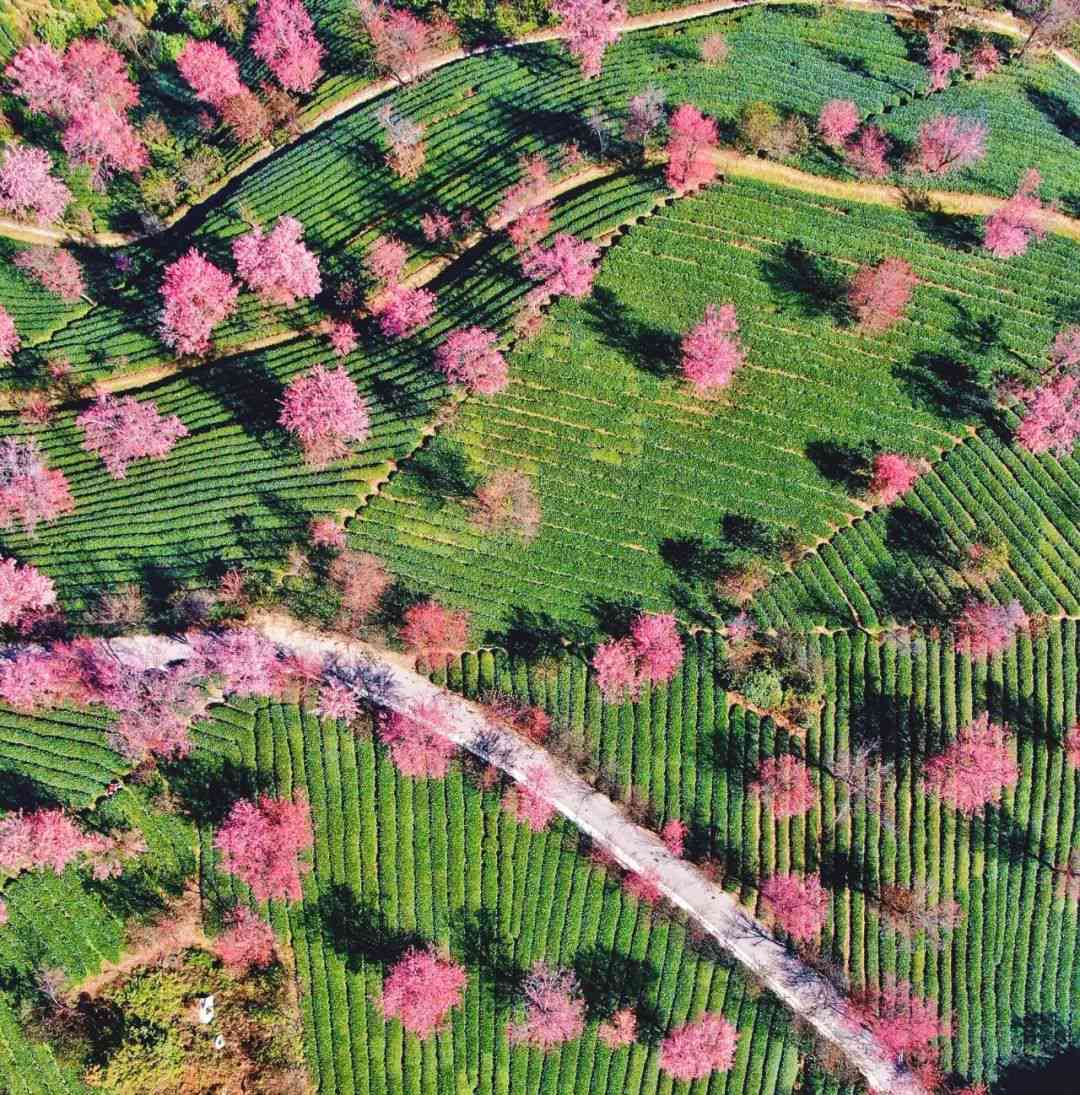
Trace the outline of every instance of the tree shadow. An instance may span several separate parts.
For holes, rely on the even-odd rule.
[[[605,635],[615,638],[622,638],[628,636],[634,619],[644,610],[640,598],[630,598],[612,599],[591,595],[587,598],[586,606],[596,621],[597,629]]]
[[[479,969],[486,983],[490,985],[497,1002],[506,1005],[511,1004],[517,997],[527,972],[513,960],[514,943],[500,933],[495,912],[487,909],[473,910],[457,910],[451,919],[450,932],[454,952],[460,955],[467,967]]]
[[[19,811],[31,812],[38,809],[57,807],[64,804],[62,799],[51,789],[21,772],[11,768],[0,768],[0,809],[6,812]]]
[[[1000,806],[992,806],[971,820],[971,843],[973,849],[981,849],[987,855],[992,855],[1007,864],[1016,865],[1033,859],[1050,869],[1054,865],[1044,862],[1039,854],[1039,839],[1031,834]]]
[[[1012,1024],[1015,1039],[1022,1044],[1023,1050],[1012,1059],[1000,1073],[992,1089],[994,1095],[1044,1095],[1077,1090],[1076,1076],[1080,1068],[1080,1047],[1074,1034],[1065,1020],[1057,1015],[1046,1013],[1014,1017]]]
[[[572,965],[580,983],[589,1019],[606,1019],[622,1008],[632,1007],[637,1015],[639,1032],[664,1032],[659,1013],[643,1004],[643,1000],[658,976],[658,971],[652,963],[598,947],[578,952]]]
[[[291,444],[279,424],[284,384],[269,368],[265,353],[257,352],[224,359],[209,366],[193,370],[188,374],[191,382],[211,397],[248,436],[257,441],[264,450],[277,455],[284,453]],[[201,431],[196,428],[193,435]]]
[[[873,869],[862,857],[860,853],[853,849],[826,849],[821,853],[820,874],[823,885],[833,890],[846,889],[866,895],[877,893],[879,881]]]
[[[845,299],[848,280],[840,266],[828,257],[814,254],[799,239],[791,239],[761,260],[762,275],[768,282],[774,298],[788,307],[809,318],[828,316],[839,322],[849,317]]]
[[[850,444],[828,439],[820,439],[807,442],[804,450],[807,457],[824,478],[840,486],[848,493],[853,494],[865,489],[871,477],[871,467],[873,459],[880,447],[876,442],[868,441],[857,444]]]
[[[956,567],[959,562],[959,553],[940,524],[927,515],[903,503],[889,509],[885,516],[885,542],[890,549],[941,564]]]
[[[951,331],[958,340],[965,343],[970,351],[979,355],[987,355],[1002,344],[1001,333],[1003,324],[1002,317],[995,315],[976,316],[967,305],[959,301],[951,300],[950,303],[957,313],[957,319]]]
[[[936,745],[934,728],[930,727],[922,710],[899,705],[896,697],[870,691],[861,696],[849,709],[848,716],[852,752],[867,746],[886,763],[910,759],[919,759],[933,751]]]
[[[182,813],[197,822],[215,827],[223,822],[234,804],[241,799],[256,797],[259,793],[273,790],[271,777],[257,772],[224,756],[197,753],[181,761],[162,765],[162,772]]]
[[[429,504],[440,509],[450,499],[460,499],[473,496],[481,481],[481,476],[471,469],[464,445],[440,435],[433,438],[431,442],[414,455],[408,465],[409,472],[424,493]]]
[[[725,547],[709,546],[702,537],[679,537],[663,539],[659,546],[660,557],[683,581],[691,583],[714,582],[723,574],[727,566],[728,552]]]
[[[557,655],[576,645],[586,645],[592,641],[594,630],[586,625],[578,622],[558,619],[549,613],[521,605],[511,607],[506,625],[502,630],[490,629],[485,634],[485,644],[502,647],[508,654],[530,660]]]
[[[594,288],[592,295],[584,303],[582,309],[587,326],[602,344],[617,352],[639,368],[660,378],[670,377],[678,373],[681,336],[670,329],[642,320],[626,310],[625,306],[610,289],[601,286]]]
[[[336,884],[320,895],[317,907],[312,914],[316,917],[324,939],[343,960],[350,972],[358,972],[365,964],[393,965],[409,948],[423,946],[427,942],[422,936],[392,928],[382,911],[359,900],[351,888],[343,884]]]
[[[906,363],[895,363],[892,372],[901,383],[907,396],[915,407],[933,412],[950,421],[978,419],[988,422],[993,418],[991,398],[971,366],[948,353],[937,351],[919,351]]]
[[[1070,103],[1055,93],[1027,84],[1024,88],[1024,94],[1035,109],[1045,117],[1058,131],[1061,135],[1075,144],[1080,142],[1080,116]]]

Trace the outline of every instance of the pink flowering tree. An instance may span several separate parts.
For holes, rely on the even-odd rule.
[[[714,1072],[728,1071],[733,1066],[738,1034],[733,1025],[720,1012],[707,1012],[670,1032],[661,1044],[660,1068],[677,1080],[690,1081],[704,1078]]]
[[[1002,63],[1002,57],[995,45],[988,39],[982,39],[972,52],[969,59],[970,70],[974,79],[980,80],[998,71]]]
[[[660,614],[640,613],[632,622],[630,636],[637,662],[639,680],[656,684],[671,681],[683,660],[683,646],[674,615],[669,613]]]
[[[986,156],[986,140],[989,131],[985,123],[977,119],[966,119],[958,115],[942,115],[938,114],[921,125],[917,135],[915,147],[908,165],[911,170],[933,176],[940,176],[973,165]]]
[[[340,679],[332,678],[323,681],[318,688],[315,712],[323,719],[335,719],[347,724],[352,722],[359,716],[361,709],[359,698],[349,683]]]
[[[488,225],[493,229],[505,227],[511,240],[519,254],[523,254],[540,241],[549,231],[551,219],[551,208],[546,199],[551,183],[547,161],[540,154],[520,159],[521,178],[507,189],[493,215],[489,218]]]
[[[996,211],[984,221],[984,246],[997,258],[1010,258],[1025,254],[1031,242],[1036,239],[1041,239],[1046,235],[1045,215],[1047,210],[1038,197],[1042,178],[1037,170],[1029,169],[1020,179],[1016,192]]]
[[[30,112],[47,114],[62,119],[67,118],[82,95],[65,69],[63,57],[51,45],[34,42],[17,51],[4,72],[10,91],[24,102]]]
[[[238,289],[230,275],[213,265],[197,249],[193,248],[166,268],[162,286],[163,307],[159,327],[163,342],[180,354],[202,355],[208,352],[213,329],[232,314],[237,304]]]
[[[379,1007],[385,1019],[397,1018],[406,1030],[424,1040],[444,1026],[450,1011],[461,1004],[467,977],[465,969],[458,963],[431,948],[411,948],[393,965],[384,981]]]
[[[307,801],[302,798],[292,801],[262,795],[256,801],[241,799],[235,803],[215,837],[215,847],[220,854],[222,867],[246,883],[257,900],[301,900],[301,875],[310,869],[311,864],[301,858],[304,852],[312,847],[313,839],[310,812]]]
[[[17,219],[34,221],[40,225],[51,225],[61,218],[72,198],[69,188],[52,175],[52,159],[44,149],[22,144],[13,144],[6,149],[0,162],[0,212]]]
[[[62,472],[48,467],[35,439],[0,438],[0,528],[9,528],[13,524],[22,524],[28,535],[33,536],[39,522],[50,523],[75,509],[67,480]]]
[[[941,753],[926,762],[923,773],[923,784],[928,793],[935,794],[960,813],[972,818],[988,805],[1000,802],[1006,788],[1014,787],[1019,779],[1019,768],[1014,758],[1006,726],[990,723],[989,714],[985,713],[959,732],[956,739]]]
[[[905,259],[887,258],[876,264],[861,267],[852,280],[848,289],[847,302],[860,328],[867,333],[879,333],[886,330],[901,319],[919,279]]]
[[[230,912],[225,921],[225,930],[213,941],[212,952],[235,975],[243,975],[253,968],[266,968],[275,962],[275,941],[272,928],[247,906],[238,906]]]
[[[968,601],[953,626],[954,644],[956,651],[976,659],[988,657],[1003,651],[1013,644],[1018,634],[1029,630],[1031,622],[1018,601],[1012,601],[1002,605],[973,599]]]
[[[715,179],[718,169],[714,155],[719,139],[715,121],[705,116],[688,102],[678,106],[669,123],[669,138],[666,150],[667,158],[666,183],[676,194],[681,195],[711,183]]]
[[[374,555],[345,549],[344,530],[337,529],[341,534],[339,554],[331,563],[328,569],[328,577],[340,595],[339,623],[347,627],[357,628],[368,622],[394,581],[382,562]]]
[[[485,532],[513,535],[523,542],[531,542],[540,531],[542,514],[540,502],[531,479],[518,469],[506,468],[495,472],[483,481],[467,504],[472,523]]]
[[[501,391],[508,383],[508,367],[505,358],[497,346],[498,337],[495,333],[477,326],[453,330],[435,352],[435,364],[449,384],[462,386],[471,393],[490,395]]]
[[[81,266],[72,254],[63,248],[36,246],[15,253],[13,265],[42,286],[45,290],[59,296],[65,303],[74,303],[85,295],[85,285]]]
[[[765,880],[761,887],[761,895],[767,909],[780,928],[796,942],[809,942],[818,938],[823,927],[829,906],[829,895],[817,875],[801,876],[794,874],[777,874]]]
[[[734,305],[729,303],[722,305],[707,305],[704,320],[683,337],[681,345],[681,370],[684,377],[693,387],[697,394],[708,397],[714,395],[729,384],[732,377],[745,360],[745,353],[737,336],[738,326]]]
[[[394,711],[383,712],[378,723],[379,737],[389,749],[394,764],[403,774],[414,778],[441,779],[445,777],[457,750],[455,743],[447,736],[449,716],[444,706],[435,699],[422,703],[408,712]]]
[[[177,66],[181,75],[192,89],[196,98],[218,110],[230,99],[243,93],[246,89],[240,77],[238,64],[223,47],[209,41],[199,41],[191,39],[177,57]]]
[[[778,820],[799,816],[807,812],[817,802],[817,793],[814,787],[809,770],[804,762],[788,753],[779,757],[768,757],[760,763],[756,780],[750,786],[752,793],[762,798],[768,805],[772,816]]]
[[[1073,325],[1062,329],[1056,334],[1049,349],[1050,364],[1055,371],[1075,371],[1080,364],[1080,326]]]
[[[359,338],[356,330],[350,323],[343,321],[329,323],[325,330],[330,345],[336,357],[345,358],[355,350],[359,343]]]
[[[0,559],[0,625],[5,626],[17,625],[26,615],[41,613],[56,603],[55,587],[51,579],[32,565],[20,565],[13,559]]]
[[[889,505],[913,487],[918,478],[929,469],[925,461],[915,460],[897,453],[880,453],[873,460],[871,477],[868,487],[868,494],[875,504]]]
[[[523,1045],[546,1052],[580,1036],[584,1030],[585,1006],[576,977],[571,971],[552,968],[539,960],[533,966],[524,984],[525,1008],[523,1018],[509,1024],[507,1033],[512,1044]]]
[[[120,398],[102,393],[90,407],[76,418],[76,423],[84,432],[83,449],[101,457],[112,478],[123,479],[131,462],[141,458],[161,459],[168,455],[179,439],[188,435],[187,428],[176,415],[162,416],[152,401],[140,401],[130,396]]]
[[[408,256],[408,249],[402,242],[394,237],[380,237],[372,243],[365,256],[364,265],[369,275],[380,287],[389,288],[399,285]]]
[[[469,614],[463,610],[451,610],[432,598],[411,605],[404,613],[399,634],[402,642],[410,653],[434,663],[443,662],[450,656],[463,650],[467,647],[470,621]]]
[[[844,157],[849,167],[861,177],[878,179],[886,177],[890,171],[888,157],[891,150],[891,144],[882,129],[874,124],[867,124],[844,147]]]
[[[632,640],[625,638],[609,640],[599,645],[594,653],[591,664],[598,687],[606,703],[620,703],[637,697],[641,688],[637,657]]]
[[[1066,734],[1063,744],[1067,762],[1072,769],[1080,771],[1080,723],[1076,723]]]
[[[63,134],[62,145],[72,166],[85,166],[90,170],[92,185],[101,189],[117,171],[139,175],[149,162],[149,153],[124,115],[112,108],[93,101],[75,111]]]
[[[554,0],[550,8],[559,18],[562,29],[565,33],[568,51],[580,62],[583,76],[590,78],[599,76],[602,66],[602,60],[607,47],[617,42],[627,18],[626,6],[618,0]]]
[[[280,695],[282,683],[281,662],[276,645],[254,629],[246,627],[231,627],[220,630],[189,633],[188,640],[196,656],[199,673],[217,682],[225,695],[274,697]]]
[[[857,105],[851,100],[834,99],[825,103],[820,112],[817,123],[818,133],[828,146],[841,149],[859,127],[860,115]]]
[[[371,40],[374,52],[374,64],[378,70],[391,76],[403,85],[416,79],[423,71],[424,63],[445,45],[454,28],[445,21],[434,25],[425,22],[410,11],[372,0],[358,0],[357,7],[363,27]]]
[[[612,1051],[632,1045],[637,1040],[638,1030],[638,1023],[636,1013],[630,1008],[622,1008],[615,1012],[611,1017],[600,1024],[597,1030],[597,1035],[600,1041]]]
[[[910,984],[904,981],[887,980],[881,988],[866,988],[852,999],[852,1010],[855,1018],[867,1026],[883,1047],[900,1063],[916,1066],[936,1056],[933,1043],[949,1034],[949,1023],[939,1018],[935,1004],[916,996]]]
[[[342,366],[332,371],[318,365],[289,383],[284,394],[279,422],[297,437],[303,450],[305,462],[313,467],[320,468],[349,455],[353,444],[363,441],[370,433],[370,419],[367,404]]]
[[[963,66],[963,58],[957,53],[949,49],[948,37],[944,32],[935,30],[927,34],[927,68],[929,79],[927,90],[932,93],[943,90],[950,84],[954,72]]]
[[[1020,388],[1004,393],[1011,399],[1016,400],[1022,419],[1016,431],[1016,438],[1019,444],[1030,452],[1038,454],[1048,452],[1063,456],[1071,452],[1080,433],[1080,379],[1070,373],[1063,373],[1044,382],[1033,388]]]
[[[255,18],[255,33],[251,42],[252,53],[264,62],[285,90],[306,93],[311,91],[322,74],[321,62],[325,51],[315,34],[312,20],[301,0],[259,0]]]
[[[193,720],[206,712],[208,697],[196,675],[197,669],[189,663],[172,668],[142,671],[124,668],[109,676],[107,667],[99,686],[99,699],[119,714],[110,728],[110,741],[114,748],[137,764],[153,763],[157,758],[172,759],[186,757],[191,750],[190,727]],[[103,658],[98,657],[97,668],[102,668]]]
[[[299,299],[312,299],[322,290],[317,257],[303,244],[303,225],[293,217],[280,216],[268,234],[259,227],[233,241],[232,251],[239,278],[268,304],[291,306]]]
[[[10,363],[14,355],[19,349],[21,345],[21,340],[14,321],[9,312],[0,304],[0,363]]]
[[[556,809],[550,800],[551,778],[547,769],[540,763],[531,766],[525,774],[525,779],[522,784],[508,789],[502,798],[501,804],[508,814],[527,826],[534,832],[544,831],[556,814]]]
[[[379,302],[375,310],[382,334],[387,338],[400,339],[411,337],[430,323],[436,311],[436,295],[428,289],[396,285],[391,288]]]
[[[138,834],[129,831],[110,836],[84,831],[70,814],[60,808],[38,809],[32,813],[10,812],[0,822],[0,874],[14,876],[24,871],[39,870],[60,874],[73,863],[86,867],[95,879],[115,878],[121,871],[125,862],[146,850]]]
[[[685,852],[685,842],[689,831],[686,823],[679,818],[672,818],[665,823],[661,830],[660,835],[668,851],[673,855],[681,858]]]
[[[583,299],[591,290],[596,271],[595,264],[600,252],[597,245],[577,238],[567,233],[558,233],[549,248],[535,246],[522,256],[522,270],[528,278],[542,283],[541,292],[548,298],[565,295],[575,299]]]

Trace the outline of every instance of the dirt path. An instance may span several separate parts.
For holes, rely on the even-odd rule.
[[[853,1019],[845,998],[830,981],[796,957],[727,892],[713,883],[694,865],[671,854],[656,834],[630,821],[624,810],[540,747],[523,738],[501,723],[491,721],[478,706],[438,687],[412,669],[407,659],[356,642],[328,637],[306,629],[284,614],[265,614],[254,620],[255,627],[285,650],[334,661],[343,667],[357,669],[360,678],[378,682],[378,703],[393,710],[412,711],[425,702],[436,701],[450,714],[448,736],[458,745],[501,769],[515,780],[532,784],[559,812],[610,853],[624,868],[653,878],[668,901],[678,907],[819,1034],[840,1049],[865,1078],[873,1090],[894,1095],[928,1095],[912,1073],[897,1064],[866,1028]],[[114,640],[111,645],[119,658],[145,666],[188,657],[190,648],[175,640],[145,636]]]

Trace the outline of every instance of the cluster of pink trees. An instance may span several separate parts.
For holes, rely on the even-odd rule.
[[[999,802],[1006,788],[1015,786],[1019,779],[1019,768],[1010,748],[1007,727],[990,722],[987,712],[959,732],[957,738],[940,754],[930,759],[924,767],[923,784],[928,792],[936,794],[960,813],[972,817],[988,805]]]
[[[1033,453],[1052,452],[1059,456],[1067,455],[1073,448],[1080,433],[1080,380],[1073,373],[1062,373],[1051,376],[1032,388],[1018,387],[1002,391],[1003,396],[1016,401],[1023,417],[1016,430],[1016,439],[1021,446]]]
[[[682,1025],[668,1034],[661,1045],[660,1068],[677,1080],[690,1081],[704,1078],[714,1072],[728,1071],[733,1065],[738,1036],[735,1028],[720,1012],[706,1012],[697,1018]]]
[[[298,298],[312,299],[322,290],[317,257],[303,244],[303,225],[291,216],[280,216],[268,234],[258,227],[234,241],[232,251],[239,278],[268,304],[292,306]]]
[[[423,72],[424,63],[446,44],[456,31],[448,17],[431,24],[426,23],[410,11],[372,0],[358,0],[357,7],[362,24],[372,43],[376,68],[398,80],[403,85],[416,79]]]
[[[883,1046],[899,1062],[914,1068],[935,1058],[934,1042],[948,1035],[949,1023],[939,1018],[934,1004],[915,995],[909,982],[887,979],[881,987],[866,988],[853,998],[852,1009],[855,1018],[864,1023]]]
[[[861,267],[851,281],[847,296],[848,305],[860,328],[867,333],[879,333],[890,328],[901,319],[919,280],[908,262],[900,258],[888,257],[875,264]]]
[[[9,312],[0,304],[0,363],[9,363],[21,345],[21,340],[15,323]]]
[[[247,906],[238,906],[230,912],[225,922],[225,930],[214,940],[212,951],[234,974],[243,975],[253,968],[266,968],[275,962],[275,941],[272,928]]]
[[[325,51],[314,33],[312,20],[301,0],[259,0],[256,12],[256,25],[251,47],[254,55],[264,62],[284,89],[295,92],[308,93],[322,75],[321,62]]]
[[[72,165],[89,167],[93,181],[100,186],[117,170],[138,174],[148,163],[148,153],[127,118],[127,111],[139,102],[139,91],[131,80],[122,57],[113,48],[98,40],[80,39],[72,42],[61,56],[50,44],[34,43],[19,49],[5,71],[13,92],[22,99],[31,112],[47,114],[64,125],[62,143]]]
[[[684,103],[676,109],[669,123],[669,137],[666,149],[667,160],[666,183],[679,196],[707,185],[715,179],[718,169],[714,153],[718,146],[718,133],[715,121],[705,116],[689,103]]]
[[[450,1010],[460,1005],[467,978],[466,972],[460,964],[429,947],[424,949],[411,948],[393,965],[384,981],[381,999],[378,1005],[385,1019],[397,1018],[406,1030],[422,1039],[427,1039],[444,1025]]]
[[[539,960],[533,966],[524,984],[525,1010],[522,1019],[509,1023],[507,1032],[511,1043],[524,1045],[547,1052],[580,1036],[584,1029],[585,1017],[585,1006],[576,977],[571,971],[552,968]]]
[[[671,681],[683,660],[683,646],[674,615],[641,613],[632,620],[629,637],[609,640],[599,645],[593,655],[592,664],[598,686],[606,702],[615,703],[636,697],[645,683],[656,684]]]
[[[212,330],[231,315],[236,307],[239,291],[231,276],[211,263],[197,249],[193,248],[166,268],[162,284],[163,307],[159,325],[162,341],[181,355],[201,355],[209,352]]]
[[[11,877],[24,871],[47,870],[59,875],[72,863],[84,864],[96,879],[115,877],[121,872],[126,861],[146,850],[137,835],[119,834],[113,837],[85,831],[70,814],[61,808],[38,809],[30,813],[12,812],[0,819],[0,873]]]
[[[301,858],[303,852],[311,848],[313,841],[310,813],[307,801],[301,798],[294,801],[262,795],[256,800],[241,799],[235,803],[215,837],[215,846],[220,854],[223,868],[234,874],[249,886],[258,901],[273,899],[301,900],[301,874],[310,870],[310,863]]]
[[[943,30],[934,30],[927,34],[927,66],[929,81],[927,90],[931,93],[945,89],[951,83],[953,73],[964,68],[976,79],[982,79],[996,71],[1001,66],[1001,57],[997,49],[989,39],[981,39],[966,57],[951,46],[947,32]]]
[[[437,701],[428,701],[408,712],[388,711],[382,713],[378,726],[379,737],[389,749],[395,766],[404,774],[415,778],[440,779],[445,777],[457,748],[446,732],[449,715],[445,708]]]
[[[858,174],[866,177],[881,178],[889,173],[888,155],[890,150],[890,143],[881,129],[872,123],[860,129],[860,112],[856,103],[850,100],[833,99],[825,103],[820,112],[817,124],[818,135],[829,147],[842,154],[851,168]]]
[[[342,366],[332,370],[318,364],[309,371],[290,382],[284,393],[279,422],[297,437],[303,450],[305,462],[313,467],[320,468],[349,455],[352,445],[365,440],[370,431],[370,419],[367,404]]]
[[[789,753],[778,757],[770,757],[763,760],[759,767],[756,779],[750,785],[751,792],[760,797],[766,802],[773,817],[779,820],[802,815],[812,808],[817,800],[817,794],[807,764]]]
[[[39,523],[49,523],[74,510],[74,503],[66,477],[61,471],[49,468],[35,438],[0,437],[0,528],[7,528],[14,524],[21,524],[31,537]]]
[[[406,286],[401,280],[408,254],[405,244],[393,237],[380,237],[370,247],[365,258],[365,267],[378,288],[371,301],[371,311],[377,317],[380,329],[385,337],[397,339],[410,337],[429,324],[435,313],[437,301],[434,292],[424,288]]]
[[[683,376],[691,384],[698,395],[710,397],[729,384],[735,372],[745,361],[745,352],[737,336],[738,324],[734,304],[728,303],[721,305],[710,304],[706,308],[704,319],[682,338],[680,368]]]
[[[1031,621],[1018,601],[1013,601],[1003,604],[997,604],[972,598],[967,602],[953,625],[954,644],[956,651],[976,659],[990,657],[1007,649],[1016,639],[1017,635],[1030,629]]]
[[[0,212],[19,219],[32,220],[41,225],[49,225],[59,220],[72,200],[71,192],[65,184],[53,176],[51,156],[45,150],[27,145],[13,144],[6,149],[0,162]]]
[[[140,401],[130,396],[120,398],[102,393],[90,407],[76,418],[76,423],[84,432],[83,449],[101,457],[110,475],[117,479],[124,479],[131,461],[143,458],[161,459],[168,455],[178,440],[188,435],[187,428],[176,415],[162,416],[152,401]]]
[[[559,17],[561,25],[565,32],[568,51],[580,62],[583,76],[587,78],[598,76],[601,72],[603,56],[607,48],[617,42],[627,18],[626,6],[619,0],[553,0],[551,10]]]

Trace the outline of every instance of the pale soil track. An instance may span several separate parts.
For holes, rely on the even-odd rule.
[[[627,869],[651,877],[665,896],[823,1038],[837,1047],[862,1074],[873,1091],[893,1095],[929,1095],[913,1075],[895,1061],[865,1027],[853,1018],[845,997],[827,978],[797,957],[739,903],[692,864],[671,854],[656,834],[631,821],[623,809],[560,762],[544,748],[526,740],[503,723],[490,719],[478,706],[439,687],[413,670],[405,658],[363,644],[313,632],[283,614],[262,614],[253,624],[283,650],[331,660],[347,671],[357,670],[361,679],[378,679],[378,702],[385,708],[409,713],[428,701],[440,704],[448,714],[446,734],[455,742],[520,782],[529,782],[562,814]],[[111,641],[112,648],[120,661],[145,667],[188,658],[191,648],[176,640],[155,636],[139,636]]]

